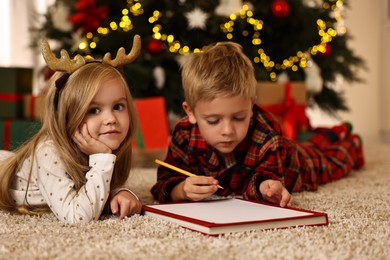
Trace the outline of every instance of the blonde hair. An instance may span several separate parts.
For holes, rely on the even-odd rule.
[[[88,161],[88,156],[82,153],[72,139],[72,135],[81,124],[90,104],[103,82],[115,78],[121,79],[126,94],[127,104],[130,122],[129,126],[129,130],[125,139],[117,150],[113,152],[117,157],[111,182],[111,189],[114,189],[124,184],[129,176],[131,166],[132,150],[132,138],[136,128],[136,113],[130,91],[124,78],[118,70],[108,65],[95,62],[85,65],[71,74],[60,93],[57,110],[55,100],[56,88],[55,84],[57,79],[65,74],[61,72],[56,72],[48,83],[48,91],[45,98],[45,103],[42,126],[40,130],[24,145],[15,151],[15,155],[0,164],[0,208],[5,210],[23,213],[32,213],[35,211],[39,211],[43,208],[33,208],[28,205],[17,206],[10,194],[9,189],[12,183],[12,178],[22,164],[22,162],[31,156],[34,157],[34,152],[38,143],[47,138],[52,140],[68,174],[75,184],[75,189],[80,189],[86,182],[85,173],[89,170]]]
[[[252,99],[256,98],[256,80],[253,65],[249,58],[242,52],[242,48],[239,44],[231,42],[221,42],[208,47],[202,52],[192,54],[188,56],[181,69],[182,81],[185,97],[185,99],[191,108],[194,109],[196,102],[200,100],[213,100],[217,95],[234,96],[240,95]]]

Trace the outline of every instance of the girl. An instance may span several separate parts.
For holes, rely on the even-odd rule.
[[[58,219],[69,223],[86,222],[98,219],[106,205],[121,218],[140,212],[141,204],[135,194],[123,187],[129,175],[131,164],[132,147],[131,142],[136,124],[136,114],[132,102],[132,98],[125,80],[122,75],[114,66],[122,65],[123,61],[115,59],[110,62],[96,62],[73,66],[77,63],[68,58],[67,63],[57,66],[60,59],[53,60],[45,48],[43,53],[49,67],[57,71],[49,81],[49,88],[46,97],[42,128],[32,139],[14,153],[8,153],[8,158],[0,163],[0,209],[21,213],[36,214],[50,209]],[[139,52],[140,41],[138,36],[130,54],[131,58],[125,56],[124,62],[131,62]]]

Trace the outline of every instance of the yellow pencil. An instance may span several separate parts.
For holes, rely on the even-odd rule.
[[[156,163],[163,166],[173,170],[175,171],[191,177],[194,177],[199,176],[184,170],[172,165],[157,159],[156,158],[155,163]],[[217,185],[218,188],[222,189],[224,188],[219,185]]]

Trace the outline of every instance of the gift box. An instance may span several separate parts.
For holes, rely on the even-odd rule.
[[[23,116],[23,95],[19,94],[0,93],[0,118],[22,118]]]
[[[13,67],[8,68],[0,67],[0,80],[1,92],[10,94],[11,93],[17,93],[21,94],[26,93],[32,93],[33,75],[33,70],[28,68],[11,68]]]
[[[264,109],[272,113],[281,125],[283,131],[283,135],[294,140],[297,140],[298,133],[306,131],[309,127],[309,121],[306,114],[306,88],[303,82],[288,82],[284,84],[268,82],[259,82],[257,88],[257,103]]]
[[[29,94],[27,94],[23,96],[23,117],[27,119],[32,119],[41,120],[42,118],[43,109],[44,105],[44,96],[37,96]]]
[[[139,148],[146,149],[159,149],[168,147],[169,137],[169,132],[165,100],[163,97],[151,97],[147,98],[137,99],[134,101],[137,112],[138,117],[139,127],[136,133],[136,139],[134,143],[133,142],[134,146]]]
[[[33,76],[32,69],[22,68],[0,68],[0,118],[19,118],[23,117],[23,95],[28,93],[32,93],[32,78]]]
[[[30,120],[7,119],[3,120],[0,120],[0,149],[7,150],[13,150],[17,148],[22,144],[31,138],[34,134],[38,132],[41,126],[40,121],[36,120]]]

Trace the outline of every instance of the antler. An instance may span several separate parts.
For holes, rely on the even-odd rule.
[[[62,71],[66,72],[70,74],[82,66],[86,63],[85,59],[80,55],[79,54],[75,56],[74,60],[71,60],[66,50],[61,50],[61,53],[60,51],[61,56],[60,58],[56,58],[56,57],[51,50],[49,44],[47,40],[42,40],[41,46],[42,50],[42,54],[49,68],[55,71]]]
[[[66,72],[70,74],[86,64],[87,60],[79,54],[75,56],[73,60],[71,60],[67,51],[63,50],[60,51],[61,57],[57,59],[51,50],[49,44],[47,40],[42,40],[41,46],[42,50],[42,54],[49,68],[55,71],[62,71]],[[133,62],[140,54],[141,46],[141,41],[139,35],[135,35],[133,41],[133,46],[129,54],[126,55],[125,50],[122,46],[117,53],[116,58],[112,60],[110,53],[106,53],[103,58],[102,63],[115,67]]]
[[[141,42],[140,37],[139,35],[135,35],[133,41],[133,45],[131,50],[129,54],[126,55],[125,50],[123,47],[119,48],[116,55],[115,59],[111,60],[111,54],[107,53],[104,55],[102,63],[110,65],[114,67],[117,67],[121,65],[128,64],[132,62],[139,56],[141,48]]]

